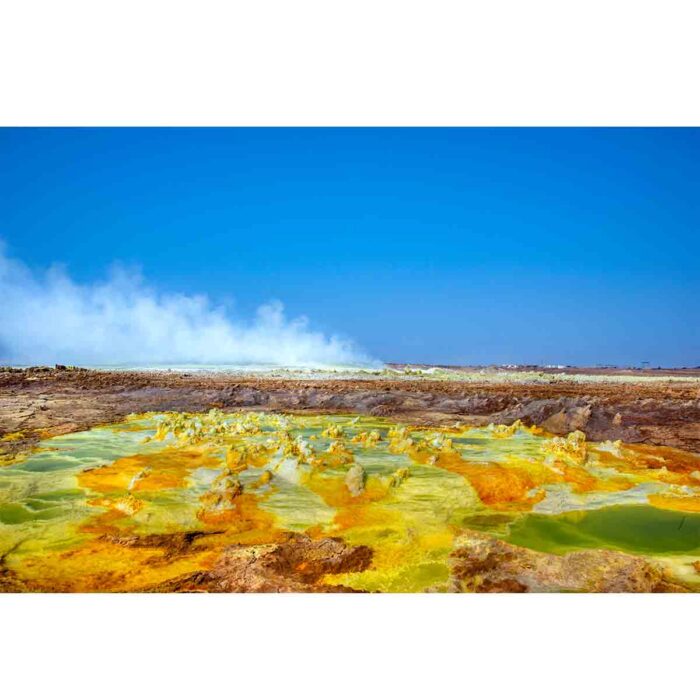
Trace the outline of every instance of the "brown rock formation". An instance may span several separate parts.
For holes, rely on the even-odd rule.
[[[251,546],[235,546],[227,548],[211,570],[197,572],[167,581],[149,592],[349,592],[347,588],[323,585],[320,581],[323,575],[365,570],[372,561],[372,550],[365,546],[351,546],[336,538],[326,538],[315,540],[305,535],[294,534],[289,536],[285,542],[278,544]]]
[[[641,557],[605,550],[588,550],[559,555],[537,552],[477,533],[471,533],[461,538],[450,559],[452,575],[451,591],[486,592],[683,592],[687,590],[681,583],[674,581],[665,571]]]

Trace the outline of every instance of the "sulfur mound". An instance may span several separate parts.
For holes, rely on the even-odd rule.
[[[360,465],[356,464],[351,467],[348,471],[345,479],[345,483],[351,495],[355,497],[360,495],[364,492],[366,476],[364,469]]]
[[[544,441],[542,447],[542,451],[549,456],[556,459],[563,459],[580,465],[585,463],[587,455],[586,436],[582,431],[577,430],[568,434],[566,438],[560,437],[555,437],[549,440]]]

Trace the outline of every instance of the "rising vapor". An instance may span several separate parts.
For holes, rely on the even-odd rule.
[[[309,330],[307,318],[286,319],[282,303],[276,301],[260,306],[254,319],[246,323],[230,320],[223,308],[214,307],[205,295],[160,294],[148,287],[140,276],[115,266],[103,283],[78,284],[59,266],[54,265],[43,274],[35,274],[20,261],[8,258],[0,240],[0,360],[5,363],[30,364],[137,365],[206,363],[217,364],[271,364],[283,366],[315,367],[372,363],[350,340]]]

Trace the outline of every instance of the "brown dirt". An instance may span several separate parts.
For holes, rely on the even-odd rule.
[[[385,416],[417,424],[450,424],[458,420],[466,424],[509,423],[519,418],[527,424],[537,424],[558,435],[577,429],[584,430],[590,440],[620,439],[624,441],[666,445],[700,453],[700,387],[692,382],[608,383],[557,382],[528,384],[392,379],[291,379],[174,372],[119,372],[73,369],[34,368],[22,370],[0,370],[0,454],[11,455],[29,448],[43,437],[81,430],[116,421],[133,412],[206,410],[210,408],[351,413]]]

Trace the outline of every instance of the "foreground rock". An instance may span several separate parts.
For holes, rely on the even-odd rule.
[[[351,546],[336,538],[326,538],[314,540],[304,535],[290,535],[285,542],[278,544],[254,546],[235,546],[227,548],[211,570],[197,572],[167,581],[147,592],[350,592],[346,587],[322,585],[321,578],[325,575],[365,570],[372,562],[372,550],[365,546]]]
[[[688,592],[683,585],[672,580],[665,571],[642,558],[606,550],[588,550],[559,555],[543,553],[516,546],[478,533],[471,533],[461,537],[450,559],[452,576],[449,590],[456,592],[583,592],[631,593]]]

